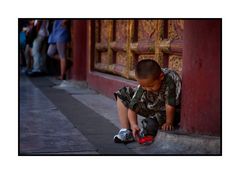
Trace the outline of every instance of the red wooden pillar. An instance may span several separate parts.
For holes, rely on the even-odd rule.
[[[221,70],[221,20],[215,19],[217,20],[186,20],[184,24],[184,38],[183,61],[183,66],[182,75],[183,79],[182,100],[181,123],[182,128],[189,132],[211,135],[220,135],[221,133],[220,121],[221,107]]]
[[[86,80],[87,57],[87,21],[85,20],[73,20],[72,23],[72,46],[73,60],[72,75],[72,79],[79,80]]]

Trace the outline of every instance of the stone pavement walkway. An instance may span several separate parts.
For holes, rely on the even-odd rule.
[[[126,154],[136,154],[123,144],[116,144],[112,141],[113,133],[119,130],[107,120],[72,97],[63,90],[52,87],[54,84],[46,78],[35,78],[30,80],[25,77],[21,77],[20,80],[20,154],[91,154],[109,155]]]
[[[20,115],[19,119],[20,129],[20,154],[28,155],[41,154],[98,154],[95,147],[83,136],[81,132],[76,129],[69,121],[49,99],[25,77],[21,77],[20,82]]]
[[[197,154],[204,155],[212,154],[217,155],[221,154],[220,137],[190,135],[186,135],[178,130],[171,132],[159,132],[154,143],[149,146],[140,145],[136,142],[126,145],[113,143],[113,135],[117,133],[120,127],[117,115],[117,111],[114,100],[108,98],[88,88],[84,82],[68,81],[56,87],[60,82],[50,77],[33,78],[29,79],[21,76],[20,81],[20,131],[20,152],[27,154],[49,153],[54,154],[80,154],[119,155],[137,155],[135,154],[162,155],[166,154],[175,155],[188,154],[193,155]],[[33,119],[31,115],[34,110],[32,106],[33,100],[35,104],[33,106],[38,107],[35,111],[40,119]],[[37,128],[30,126],[33,121],[39,127]],[[34,131],[38,131],[40,134],[32,137]],[[53,132],[57,135],[51,139],[50,135],[54,133]],[[64,120],[60,123],[59,119]]]

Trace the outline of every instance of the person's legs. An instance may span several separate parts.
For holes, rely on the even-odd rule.
[[[120,122],[121,128],[124,128],[129,129],[130,127],[129,121],[128,118],[128,109],[126,107],[119,98],[118,96],[117,99],[116,104],[117,102],[118,117]]]
[[[31,47],[28,45],[26,45],[25,51],[25,55],[27,66],[27,70],[30,71],[31,71],[32,67],[32,62]]]
[[[62,80],[66,80],[66,59],[60,59],[60,64],[61,78]]]
[[[47,55],[52,58],[59,59],[59,57],[57,56],[55,56],[57,52],[57,49],[56,44],[50,44],[47,51]]]
[[[66,79],[66,51],[67,43],[63,42],[58,42],[56,43],[58,54],[59,52],[60,62],[60,67],[61,75],[61,79],[64,80]]]
[[[20,63],[21,67],[26,67],[27,63],[26,64],[26,59],[24,53],[25,47],[27,47],[23,44],[20,44]]]
[[[133,89],[129,87],[125,87],[114,93],[116,98],[116,103],[118,111],[118,117],[120,122],[121,128],[117,135],[113,136],[115,137],[113,138],[115,143],[128,143],[134,141],[133,135],[131,130],[128,118],[128,106],[132,96],[134,93]]]
[[[26,61],[27,68],[29,68],[29,62],[30,64],[29,60],[30,62],[29,58],[30,60],[29,55],[29,45],[26,45],[24,52],[24,54]]]
[[[41,57],[40,64],[40,68],[42,72],[47,72],[46,64],[47,52],[47,40],[45,36],[43,42],[42,40]]]
[[[128,107],[130,103],[131,99],[134,94],[135,90],[130,87],[124,87],[115,92],[114,94],[116,101],[116,103],[118,111],[118,116],[120,123],[121,127],[129,129],[130,127],[129,121],[128,118]]]
[[[60,61],[59,52],[58,54],[57,45],[55,44],[49,44],[48,50],[47,51],[47,55],[51,58],[56,59],[54,60]],[[61,76],[56,78],[59,80],[63,79],[61,77]]]
[[[32,51],[33,57],[33,72],[38,72],[42,71],[40,69],[40,63],[42,58],[41,57],[41,48],[43,40],[43,37],[39,36],[36,36],[38,37],[34,40],[33,45]]]
[[[29,55],[29,63],[30,69],[32,72],[33,66],[33,60],[32,51],[32,47],[29,47],[28,53]]]

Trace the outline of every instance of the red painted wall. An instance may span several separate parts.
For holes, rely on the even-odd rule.
[[[87,55],[87,21],[85,20],[73,20],[72,23],[72,42],[73,60],[72,75],[72,79],[79,80],[86,80],[87,59],[86,57]]]
[[[221,105],[220,101],[221,92],[220,87],[221,71],[220,66],[221,68],[221,20],[185,20],[184,27],[184,38],[183,61],[183,68],[182,75],[183,79],[182,100],[181,126],[185,131],[210,135],[220,135],[221,133],[220,123]]]
[[[114,95],[113,93],[117,91],[119,89],[125,86],[136,87],[137,85],[137,81],[127,80],[120,77],[102,73],[96,72],[90,72],[89,74],[88,72],[87,79],[88,85],[93,89],[97,91],[102,94],[114,99]]]

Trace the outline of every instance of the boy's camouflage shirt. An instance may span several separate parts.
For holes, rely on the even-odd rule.
[[[164,74],[164,78],[161,84],[160,90],[157,92],[150,92],[145,90],[139,85],[134,93],[134,94],[131,99],[129,104],[129,108],[137,112],[139,111],[141,112],[140,114],[144,116],[154,115],[156,112],[165,113],[166,111],[165,105],[168,104],[175,107],[179,106],[180,102],[181,84],[181,79],[179,75],[174,71],[166,68],[162,68],[162,70]],[[144,113],[145,110],[148,113]]]

